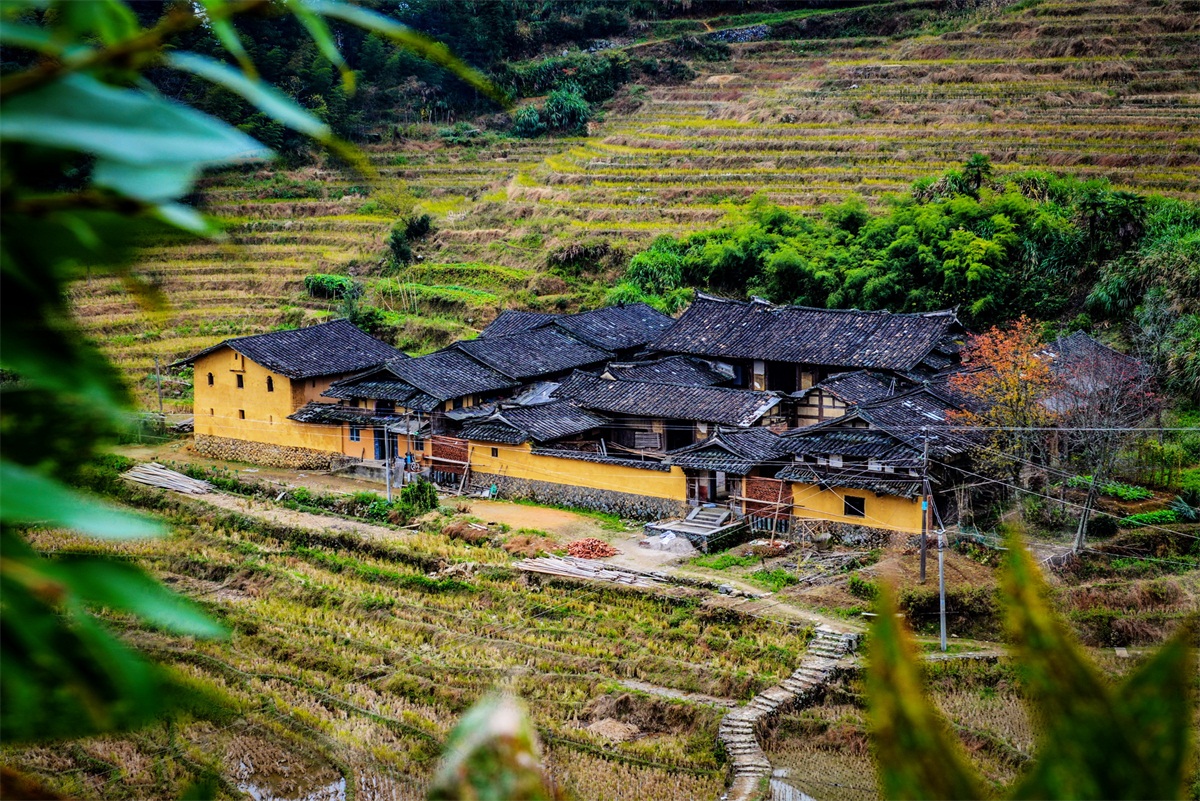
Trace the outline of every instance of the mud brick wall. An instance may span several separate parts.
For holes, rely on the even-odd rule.
[[[464,465],[469,460],[468,440],[440,435],[435,435],[430,438],[432,469],[439,473],[456,475],[461,476],[464,470]],[[439,461],[443,459],[451,461]]]
[[[747,476],[743,481],[743,494],[746,499],[744,514],[748,517],[782,520],[792,517],[792,492],[790,484],[776,479],[751,476]]]
[[[201,455],[214,459],[243,462],[284,468],[314,470],[328,470],[340,454],[297,447],[292,447],[200,434],[196,434],[193,449]]]
[[[491,474],[472,472],[470,482],[471,492],[479,492],[493,485],[497,486],[499,497],[531,500],[546,504],[570,506],[613,514],[629,519],[651,521],[684,516],[689,509],[686,501],[651,497],[633,494]]]

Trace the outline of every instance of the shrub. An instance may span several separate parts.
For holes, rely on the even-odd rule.
[[[758,570],[750,574],[749,578],[756,584],[773,592],[777,592],[788,586],[798,583],[799,579],[793,574],[782,568],[778,568],[771,570]]]
[[[1145,500],[1153,497],[1153,492],[1145,488],[1114,481],[1102,485],[1099,491],[1101,495],[1118,498],[1127,501]],[[1067,481],[1068,487],[1086,489],[1092,483],[1092,477],[1087,475],[1073,477]]]
[[[411,507],[418,515],[438,508],[439,501],[436,487],[433,483],[422,478],[402,488],[400,495],[401,501]]]
[[[569,84],[550,94],[544,107],[544,119],[548,128],[566,133],[580,133],[592,116],[592,109],[577,85]]]
[[[305,277],[304,284],[306,290],[310,297],[329,299],[344,299],[357,296],[361,292],[361,288],[357,286],[349,276],[326,274],[313,274]]]
[[[1179,521],[1178,513],[1173,509],[1163,509],[1155,511],[1140,513],[1128,516],[1122,519],[1119,524],[1124,527],[1136,527],[1174,523]]]
[[[875,582],[864,579],[857,575],[850,575],[849,580],[848,589],[850,593],[856,597],[866,600],[875,600],[879,594],[879,587]]]
[[[428,214],[425,213],[413,215],[407,218],[404,223],[404,234],[409,241],[420,239],[425,237],[434,231],[433,218]]]
[[[390,230],[387,242],[390,255],[394,262],[398,264],[409,264],[413,259],[413,255],[409,237],[407,231],[408,224],[404,221],[396,221]]]
[[[535,106],[527,105],[518,108],[513,117],[512,134],[522,138],[536,138],[546,132],[546,125],[539,110]]]

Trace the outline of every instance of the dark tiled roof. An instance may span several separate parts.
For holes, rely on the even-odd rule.
[[[667,453],[669,463],[688,468],[721,471],[734,475],[746,475],[755,467],[782,459],[787,454],[778,435],[764,427],[754,427],[749,429],[732,431],[718,430],[710,439]]]
[[[468,424],[464,425],[460,433],[461,438],[474,441],[492,442],[505,444],[516,445],[526,442],[529,438],[526,433],[500,420],[489,419],[481,421],[474,421]]]
[[[611,351],[619,351],[642,347],[655,340],[674,323],[674,319],[642,303],[623,306],[612,306],[556,318],[553,323],[578,339],[596,347]]]
[[[530,330],[541,326],[553,321],[557,316],[553,314],[515,310],[504,310],[479,334],[479,338],[504,336]]]
[[[655,461],[643,461],[613,457],[598,453],[536,447],[532,449],[532,454],[615,465],[662,472],[670,472],[672,466]],[[630,492],[636,492],[637,488],[632,486]]]
[[[693,420],[742,427],[749,427],[780,402],[780,397],[773,393],[712,387],[689,387],[657,383],[609,380],[577,372],[561,385],[555,396],[572,398],[580,405],[597,411],[640,416]]]
[[[688,356],[672,356],[665,358],[646,361],[609,364],[605,372],[617,379],[681,385],[686,386],[714,386],[728,382],[734,377],[732,369],[724,365],[713,364],[699,358]]]
[[[741,302],[700,295],[677,322],[653,344],[656,350],[700,355],[716,358],[757,359],[809,364],[905,370],[916,366],[958,322],[952,311],[917,314],[895,314],[880,311],[832,310],[793,306],[775,306],[760,300]]]
[[[376,416],[371,414],[369,410],[330,403],[310,402],[287,418],[304,423],[338,424],[346,422],[357,423],[365,426],[374,425],[383,425],[397,422],[397,416]]]
[[[322,396],[340,399],[374,399],[391,400],[402,404],[419,391],[407,382],[397,380],[347,379],[333,384],[326,391],[322,392]]]
[[[831,469],[805,463],[796,463],[776,473],[776,478],[788,481],[819,486],[866,490],[881,495],[890,495],[913,499],[921,495],[921,481],[919,477],[881,473],[854,467],[846,469]]]
[[[816,456],[841,455],[845,457],[864,459],[878,459],[894,465],[920,465],[921,452],[889,433],[878,429],[820,426],[818,430],[813,428],[793,430],[782,438],[782,448],[788,453],[806,456]]]
[[[417,388],[431,398],[442,401],[474,394],[479,394],[514,388],[517,382],[480,363],[453,346],[427,355],[389,364],[388,369],[399,378]]]
[[[602,363],[611,358],[611,354],[585,344],[553,328],[546,327],[507,336],[491,337],[456,343],[448,348],[458,350],[509,378],[523,381],[567,371],[580,367]]]
[[[553,403],[522,407],[502,408],[484,420],[463,426],[463,437],[469,439],[488,439],[487,435],[509,437],[498,441],[518,443],[532,439],[538,442],[546,442],[582,433],[605,424],[608,419],[568,402],[559,401]],[[503,433],[500,429],[507,427],[508,431]],[[514,435],[520,438],[513,440]]]
[[[364,333],[347,320],[337,320],[305,328],[267,333],[225,340],[175,364],[191,364],[197,359],[224,347],[229,347],[260,365],[289,378],[302,379],[360,371],[390,360],[407,358],[406,354]]]
[[[839,374],[829,377],[811,389],[794,393],[794,397],[801,397],[818,388],[826,391],[849,404],[869,402],[910,389],[912,385],[908,380],[882,373],[862,370]]]

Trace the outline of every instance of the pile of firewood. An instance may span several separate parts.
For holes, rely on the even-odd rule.
[[[213,490],[213,486],[207,481],[194,479],[167,468],[160,464],[152,462],[137,465],[122,475],[125,479],[139,483],[187,494],[205,494]]]
[[[602,540],[595,538],[587,538],[570,543],[567,549],[568,554],[573,557],[588,559],[596,559],[610,557],[618,554],[619,550]]]

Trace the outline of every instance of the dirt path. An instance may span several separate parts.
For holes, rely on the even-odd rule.
[[[226,493],[214,492],[200,496],[187,496],[193,500],[254,517],[274,524],[311,529],[319,531],[328,530],[354,533],[378,539],[395,540],[404,537],[405,531],[335,517],[292,510],[269,503]]]
[[[739,702],[733,699],[723,698],[703,694],[682,691],[632,679],[622,679],[617,682],[627,688],[632,690],[666,698],[727,708],[735,708]]]

